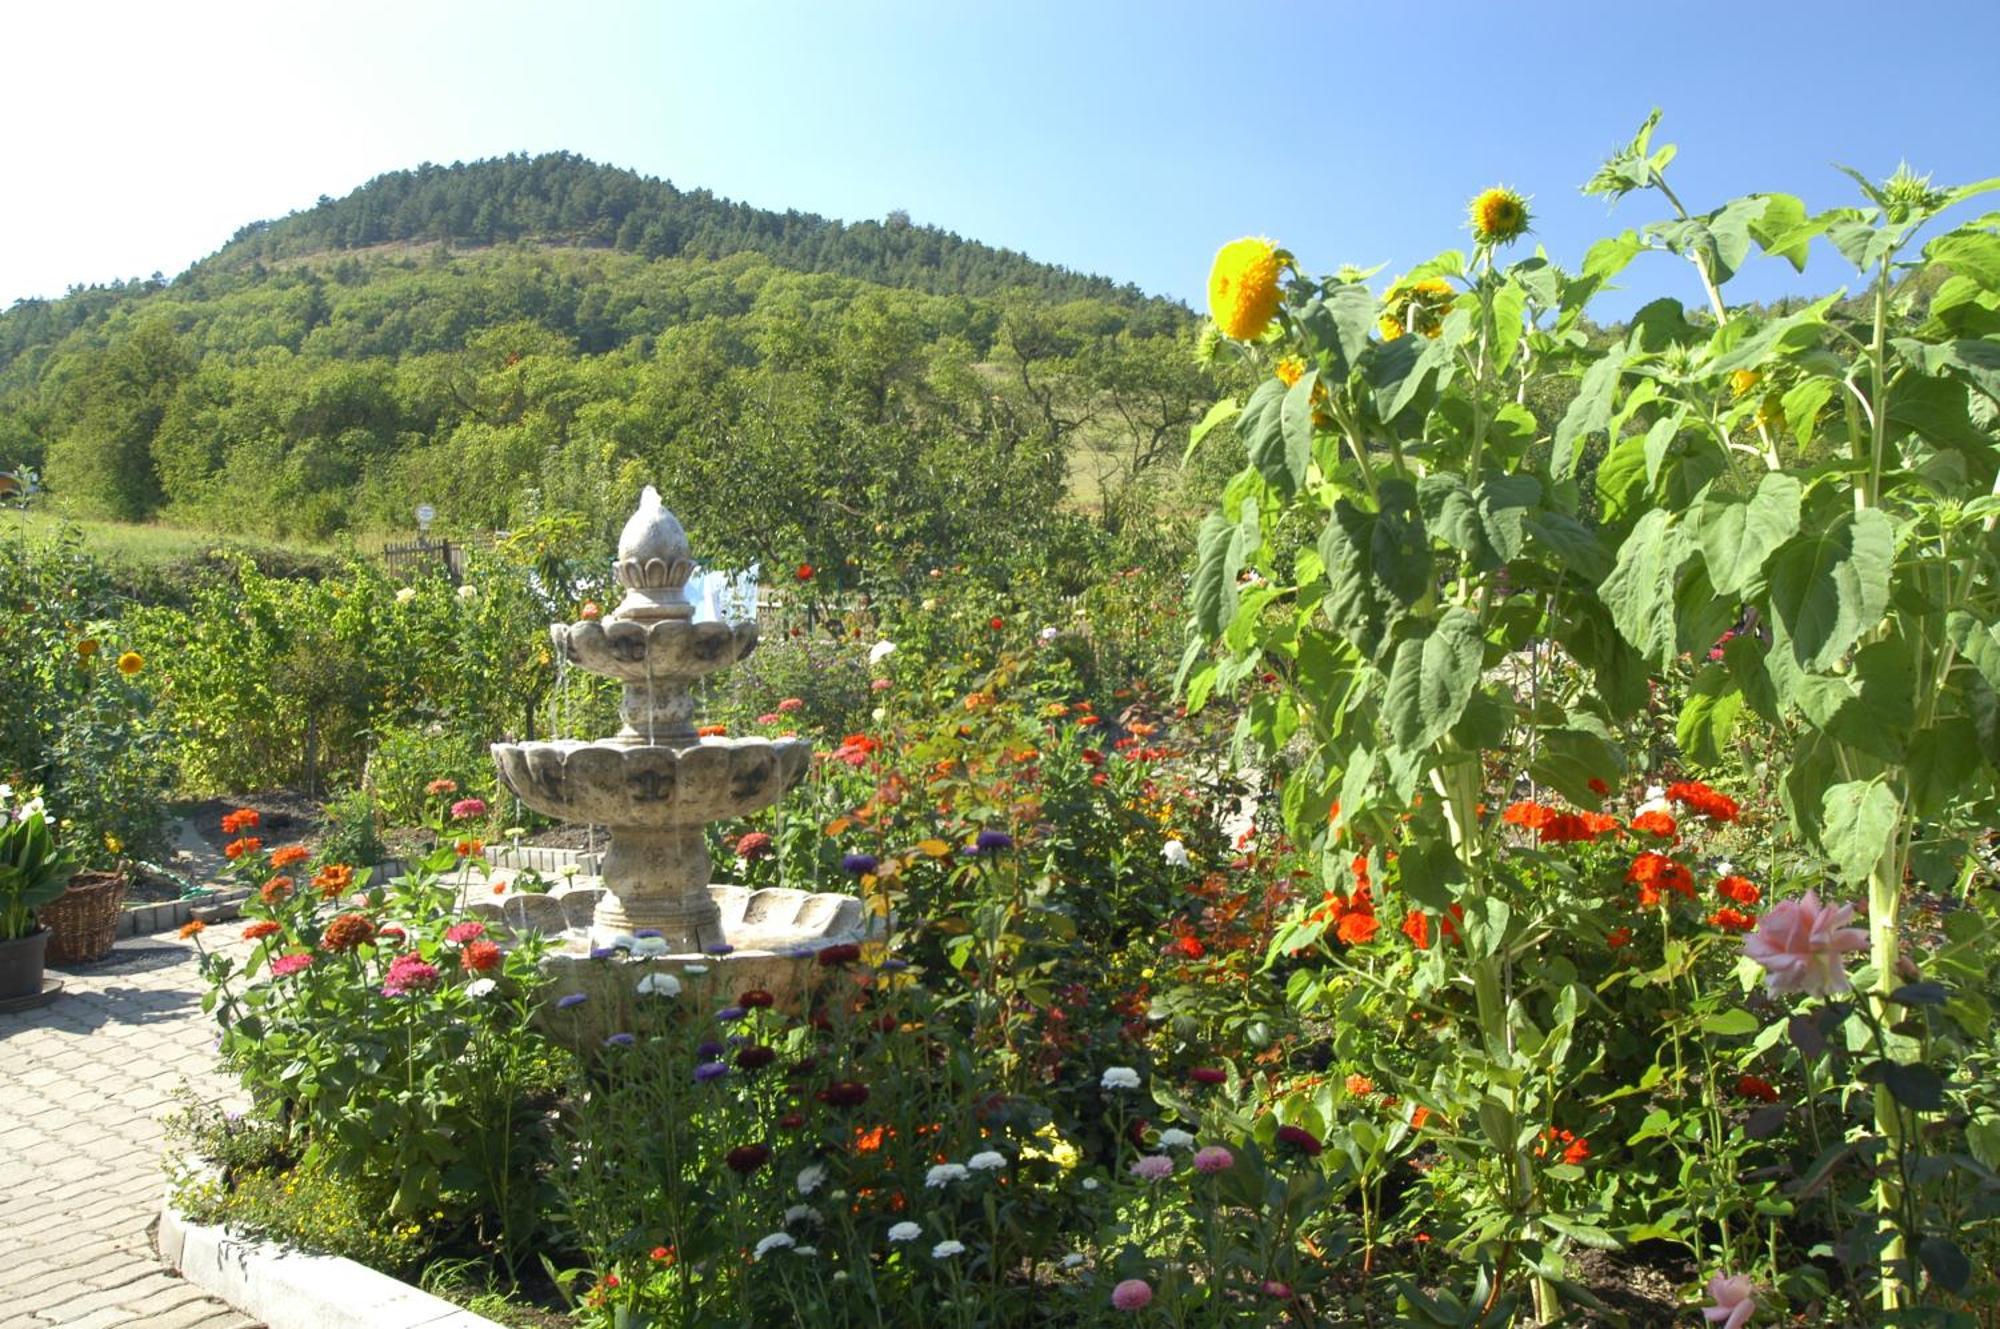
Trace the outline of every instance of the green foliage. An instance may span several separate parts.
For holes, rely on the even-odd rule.
[[[57,899],[66,889],[75,864],[58,843],[38,798],[15,800],[11,790],[0,796],[0,941],[26,937],[38,929],[37,911]]]

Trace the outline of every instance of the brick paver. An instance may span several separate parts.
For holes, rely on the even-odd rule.
[[[234,1085],[215,1068],[213,1025],[198,1006],[202,988],[193,944],[169,934],[123,940],[106,962],[51,972],[65,981],[62,996],[38,1010],[0,1016],[0,1329],[143,1329],[247,1329],[255,1323],[171,1273],[158,1260],[148,1228],[157,1216],[165,1184],[161,1163],[165,1117],[177,1108],[173,1091],[185,1082],[204,1101],[235,1099]],[[233,937],[234,927],[208,934]]]

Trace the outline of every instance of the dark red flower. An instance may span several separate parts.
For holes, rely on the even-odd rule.
[[[861,954],[860,945],[853,943],[840,943],[821,949],[817,954],[818,966],[831,968],[844,966],[858,961]]]
[[[1738,1079],[1736,1088],[1739,1095],[1766,1103],[1775,1103],[1780,1099],[1777,1090],[1768,1082],[1754,1074],[1744,1073]]]
[[[815,1098],[831,1107],[850,1108],[865,1104],[871,1095],[867,1085],[853,1081],[834,1081],[818,1091]]]
[[[804,1126],[806,1119],[803,1113],[797,1111],[793,1111],[785,1114],[779,1118],[777,1123],[780,1128],[788,1130],[795,1130]]]
[[[772,1151],[768,1145],[758,1143],[739,1146],[730,1150],[725,1156],[725,1164],[740,1175],[747,1175],[756,1171],[769,1161]]]
[[[1283,1125],[1277,1128],[1275,1139],[1277,1143],[1297,1151],[1307,1157],[1317,1157],[1322,1153],[1323,1147],[1320,1141],[1310,1133],[1301,1128],[1290,1125]]]
[[[1196,1067],[1189,1070],[1189,1077],[1196,1082],[1210,1086],[1226,1084],[1228,1080],[1227,1070],[1210,1067]]]
[[[738,1067],[747,1071],[762,1070],[775,1062],[777,1055],[774,1049],[767,1046],[754,1044],[743,1048],[737,1053],[736,1062]]]
[[[737,1004],[747,1009],[759,1009],[772,1007],[775,1001],[774,994],[760,989],[753,989],[739,995]]]

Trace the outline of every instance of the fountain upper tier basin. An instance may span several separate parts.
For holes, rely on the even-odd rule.
[[[810,744],[797,739],[713,738],[687,745],[649,745],[615,741],[586,742],[566,740],[492,744],[501,782],[527,805],[554,818],[616,827],[655,828],[698,826],[706,822],[741,817],[773,804],[805,775],[810,759]]]
[[[570,662],[586,671],[636,685],[673,679],[693,680],[737,663],[755,649],[758,641],[757,623],[693,622],[676,618],[647,622],[614,618],[553,625],[549,633],[557,651]]]

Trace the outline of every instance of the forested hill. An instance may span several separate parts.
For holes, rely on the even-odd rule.
[[[523,155],[385,173],[340,200],[323,197],[313,209],[244,227],[227,246],[199,267],[224,267],[402,242],[447,242],[475,246],[523,240],[614,249],[650,258],[689,257],[713,259],[752,250],[787,268],[852,276],[890,286],[970,296],[1029,289],[1055,299],[1097,298],[1142,305],[1152,301],[1137,288],[1040,262],[929,226],[914,225],[900,212],[883,221],[844,223],[808,213],[762,209],[562,152],[530,157]]]
[[[1140,509],[1222,384],[1194,355],[1196,319],[1184,306],[926,228],[764,213],[563,155],[389,174],[341,200],[247,231],[180,277],[78,289],[58,301],[22,301],[0,315],[0,466],[41,470],[53,505],[76,513],[283,537],[402,527],[420,499],[455,530],[510,528],[563,514],[613,533],[641,483],[656,483],[690,525],[731,557],[860,569],[872,555],[866,548],[1047,546],[1073,518],[1110,531]]]

